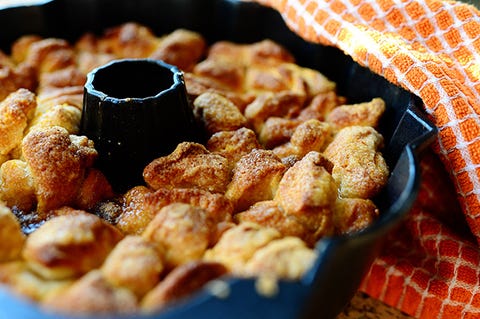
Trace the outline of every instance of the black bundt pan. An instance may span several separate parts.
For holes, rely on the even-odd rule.
[[[247,43],[269,38],[287,47],[296,57],[299,64],[319,70],[338,84],[338,92],[348,97],[350,102],[366,101],[374,97],[381,96],[388,106],[379,129],[387,141],[384,153],[392,172],[387,186],[376,200],[382,213],[379,219],[367,229],[354,235],[321,239],[316,246],[319,256],[313,268],[298,282],[280,282],[277,294],[272,297],[263,297],[256,292],[254,280],[224,279],[229,287],[229,295],[223,298],[216,297],[206,288],[187,301],[155,315],[145,316],[141,318],[276,318],[333,318],[339,313],[354,294],[382,245],[388,232],[398,225],[407,214],[417,196],[419,185],[419,153],[435,138],[436,130],[419,110],[420,103],[419,99],[358,65],[336,48],[317,45],[305,42],[287,28],[278,12],[255,3],[226,0],[43,0],[34,5],[4,8],[0,10],[0,46],[7,52],[12,42],[21,35],[35,33],[44,36],[62,37],[74,42],[83,32],[90,31],[100,33],[106,28],[134,20],[148,26],[159,36],[181,27],[200,32],[210,42],[225,40]],[[37,306],[12,296],[6,289],[0,289],[0,318],[33,318],[37,319],[64,318],[42,312]]]

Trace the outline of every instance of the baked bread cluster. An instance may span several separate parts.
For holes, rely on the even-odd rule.
[[[349,234],[366,228],[380,213],[372,200],[387,182],[389,171],[382,154],[383,137],[375,130],[386,106],[381,98],[350,105],[346,99],[336,93],[336,85],[316,70],[300,66],[285,48],[268,39],[255,43],[241,44],[224,41],[208,44],[201,34],[181,29],[159,37],[143,25],[127,23],[98,34],[86,34],[72,45],[65,40],[28,35],[18,39],[12,46],[10,54],[0,54],[0,279],[13,292],[33,301],[48,311],[75,314],[111,314],[153,312],[186,298],[212,280],[224,276],[271,278],[297,281],[310,268],[316,257],[315,244],[321,237]],[[84,85],[88,71],[109,61],[123,58],[152,58],[176,65],[183,71],[195,118],[207,135],[207,143],[181,142],[171,154],[155,159],[144,168],[144,182],[121,194],[115,193],[107,178],[95,166],[96,152],[94,143],[79,132]]]

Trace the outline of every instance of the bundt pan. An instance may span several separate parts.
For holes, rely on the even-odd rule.
[[[6,52],[13,41],[20,36],[29,33],[64,38],[73,41],[86,31],[100,32],[106,28],[130,21],[136,21],[149,27],[159,36],[181,27],[199,32],[210,42],[225,40],[248,43],[269,38],[283,45],[294,54],[299,64],[319,70],[337,84],[339,93],[347,97],[351,103],[382,97],[388,106],[379,129],[386,141],[384,153],[391,171],[388,185],[375,200],[382,213],[379,219],[366,229],[353,235],[324,238],[317,243],[316,248],[319,256],[311,270],[298,282],[280,282],[276,293],[268,297],[260,295],[255,287],[255,279],[222,278],[221,293],[211,287],[203,289],[184,302],[155,315],[148,315],[141,318],[277,318],[334,318],[352,297],[385,240],[387,233],[397,226],[408,213],[417,195],[420,181],[418,155],[434,138],[436,131],[420,111],[418,98],[361,67],[337,49],[305,42],[287,28],[278,12],[255,3],[227,0],[45,0],[18,6],[0,8],[0,46]],[[5,289],[0,289],[0,318],[67,318],[44,313],[35,305],[13,296]]]

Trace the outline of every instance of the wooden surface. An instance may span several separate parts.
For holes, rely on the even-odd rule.
[[[344,310],[336,319],[412,319],[414,318],[407,315],[396,309],[386,305],[379,301],[369,297],[359,291],[354,297],[349,304]]]

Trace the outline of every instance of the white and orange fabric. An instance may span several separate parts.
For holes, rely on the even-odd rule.
[[[439,130],[438,138],[433,147],[434,155],[429,154],[422,163],[424,179],[419,197],[406,222],[391,237],[391,241],[371,268],[361,287],[363,291],[417,318],[480,318],[480,12],[474,6],[460,2],[436,0],[255,0],[279,11],[290,28],[307,40],[339,48],[363,66],[419,96],[423,100],[425,110]]]

